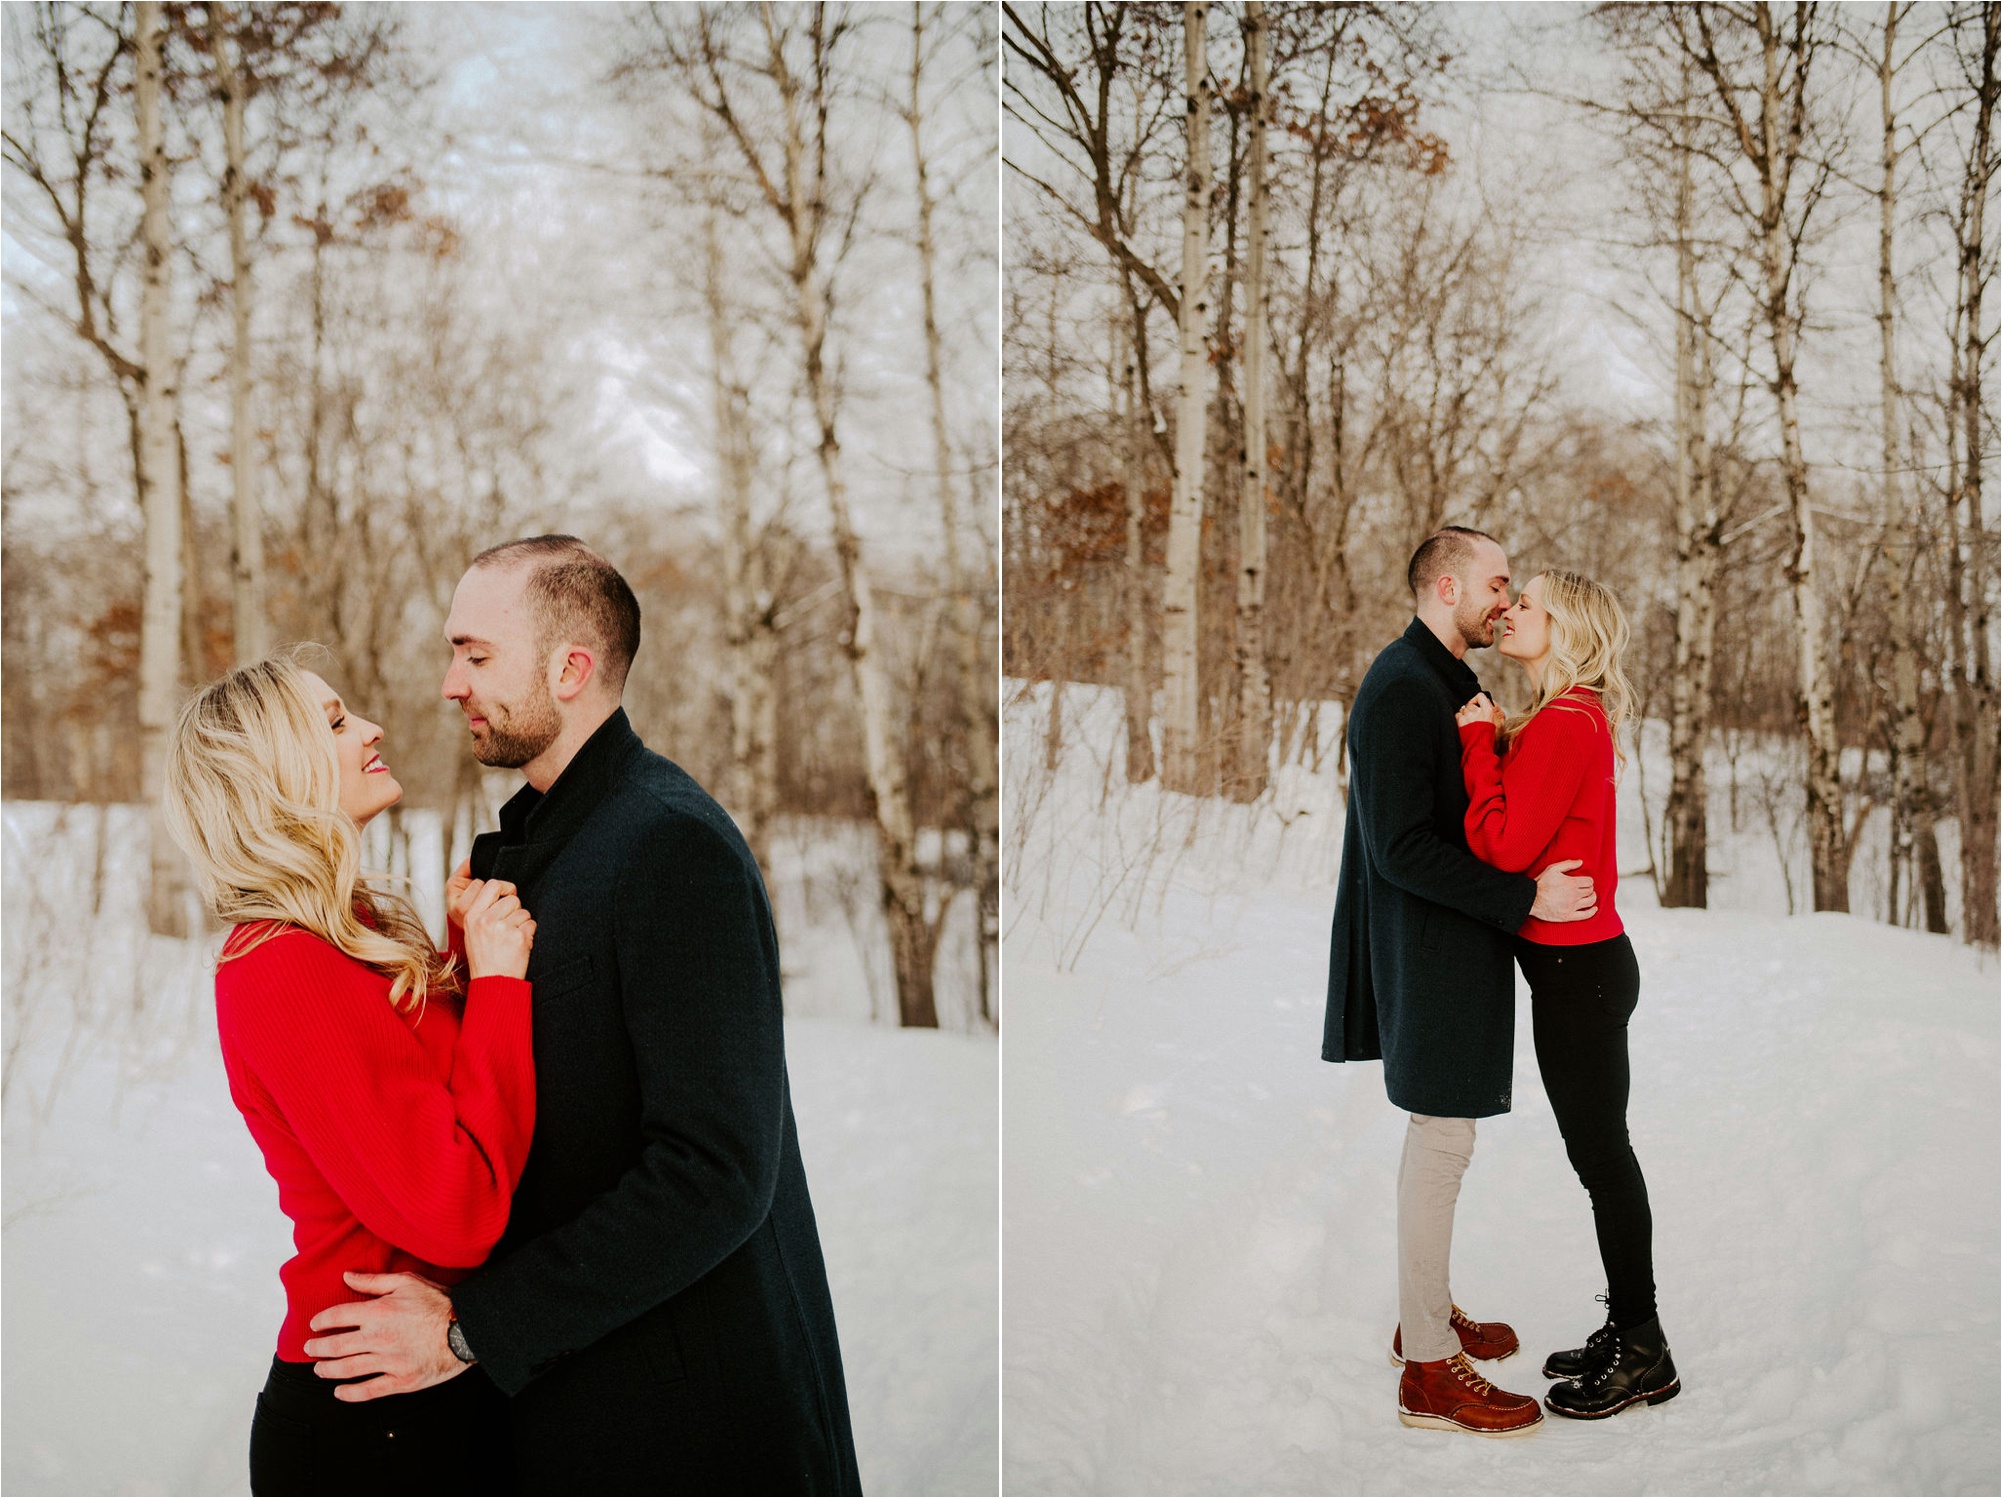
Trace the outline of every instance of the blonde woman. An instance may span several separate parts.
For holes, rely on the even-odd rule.
[[[1465,828],[1472,853],[1498,868],[1517,872],[1575,858],[1597,891],[1597,914],[1565,925],[1529,918],[1515,937],[1516,959],[1531,987],[1534,1038],[1539,1068],[1572,1164],[1590,1197],[1607,1285],[1607,1322],[1583,1347],[1550,1355],[1543,1373],[1558,1380],[1544,1402],[1557,1415],[1589,1419],[1607,1417],[1638,1402],[1661,1403],[1679,1393],[1679,1380],[1658,1319],[1651,1255],[1652,1221],[1645,1182],[1629,1140],[1626,1115],[1630,1076],[1626,1029],[1640,994],[1637,961],[1614,904],[1617,891],[1616,788],[1620,730],[1631,711],[1631,692],[1620,665],[1630,630],[1613,592],[1574,572],[1551,570],[1533,578],[1502,618],[1496,649],[1524,669],[1533,689],[1532,706],[1509,719],[1482,693],[1457,714],[1468,797]]]
[[[216,982],[218,1030],[231,1092],[265,1158],[298,1251],[280,1270],[288,1307],[251,1431],[253,1493],[461,1493],[510,1491],[505,1399],[477,1367],[431,1388],[355,1402],[342,1382],[321,1377],[303,1347],[314,1314],[357,1297],[350,1276],[403,1271],[451,1284],[482,1262],[502,1233],[533,1131],[535,1095],[526,968],[535,926],[507,883],[454,879],[449,951],[437,953],[408,902],[361,882],[360,828],[403,794],[380,753],[381,729],[352,712],[319,676],[287,657],[240,668],[197,694],[182,711],[169,745],[164,804],[169,823],[218,917],[234,925],[222,948]]]

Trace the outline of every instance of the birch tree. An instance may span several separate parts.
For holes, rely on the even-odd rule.
[[[880,621],[873,582],[852,514],[839,431],[839,390],[827,360],[832,271],[846,249],[861,209],[861,190],[833,179],[831,119],[837,114],[837,53],[851,26],[845,16],[821,5],[796,14],[762,6],[755,16],[726,12],[696,6],[686,27],[656,11],[664,53],[699,107],[714,119],[784,241],[783,265],[806,395],[843,589],[845,651],[860,703],[867,774],[874,807],[882,907],[888,925],[902,1023],[936,1028],[933,968],[942,911],[932,899],[920,863],[890,680],[879,642]],[[773,107],[751,113],[746,84],[763,87]]]
[[[729,801],[760,868],[770,868],[770,834],[777,807],[777,590],[770,575],[769,554],[754,515],[752,489],[753,458],[748,389],[738,374],[719,206],[712,202],[703,208],[704,298],[707,307],[719,506],[722,516],[724,634],[730,685],[731,739]]]
[[[913,0],[909,89],[903,116],[910,135],[915,183],[916,248],[919,256],[927,384],[930,400],[936,486],[957,666],[957,694],[966,748],[968,831],[973,844],[976,896],[980,907],[982,960],[998,938],[999,814],[996,724],[994,720],[995,678],[983,665],[980,609],[962,547],[962,523],[947,414],[936,290],[937,256],[933,227],[935,207],[923,127],[926,114],[922,95],[927,63],[927,18],[924,0]],[[934,6],[933,25],[942,13]]]
[[[151,874],[148,904],[149,925],[157,934],[184,934],[186,923],[182,861],[163,828],[159,800],[163,787],[167,735],[177,706],[182,671],[183,505],[180,459],[175,428],[178,365],[171,346],[171,273],[174,243],[168,212],[170,162],[162,113],[163,11],[157,0],[141,0],[136,9],[134,105],[143,200],[142,247],[144,262],[140,341],[138,481],[146,521],[139,694],[144,798],[152,809]]]
[[[244,133],[247,81],[240,64],[240,44],[230,36],[230,6],[211,0],[207,20],[209,56],[223,118],[224,172],[220,190],[226,214],[230,264],[231,343],[229,351],[232,612],[235,659],[241,665],[263,658],[269,646],[264,601],[263,519],[256,488],[257,466],[253,444],[251,328],[255,295],[247,213],[248,189]]]
[[[37,217],[15,230],[66,283],[73,305],[50,309],[100,358],[123,403],[134,493],[143,524],[137,679],[139,792],[152,811],[147,914],[156,934],[185,934],[188,907],[184,867],[165,829],[159,806],[166,738],[176,708],[183,670],[185,507],[176,408],[179,361],[171,324],[171,274],[175,243],[168,213],[171,160],[167,147],[163,79],[166,37],[162,5],[144,2],[133,9],[53,5],[35,6],[23,28],[48,86],[10,92],[4,144],[6,166],[34,188]],[[135,242],[139,251],[137,342],[125,332],[124,249]],[[137,221],[128,213],[124,184],[136,176],[140,185]],[[41,287],[16,281],[15,290],[45,306]],[[128,88],[132,104],[129,119],[120,107]]]
[[[1244,30],[1250,76],[1247,244],[1246,248],[1242,481],[1239,515],[1236,660],[1239,698],[1235,769],[1227,784],[1236,799],[1253,800],[1265,790],[1271,735],[1271,692],[1266,668],[1263,621],[1266,561],[1267,461],[1266,412],[1269,291],[1266,276],[1270,190],[1267,179],[1266,132],[1269,109],[1267,65],[1268,35],[1263,0],[1246,0]]]
[[[1998,696],[1991,640],[1994,549],[1983,501],[1984,439],[1994,428],[1984,424],[1985,356],[1993,337],[1984,311],[1994,272],[1994,249],[1985,228],[1997,166],[1995,127],[2002,6],[1988,0],[1953,29],[1974,115],[1954,215],[1956,269],[1953,317],[1955,340],[1949,391],[1948,601],[1956,794],[1960,823],[1964,939],[1987,947],[1997,945],[1998,774],[2002,772],[1997,720]]]
[[[1902,925],[1921,902],[1915,854],[1920,840],[1933,837],[1926,731],[1920,715],[1919,686],[1920,668],[1911,590],[1915,557],[1908,500],[1901,389],[1897,368],[1896,220],[1899,201],[1900,119],[1894,92],[1901,65],[1897,55],[1898,28],[1912,5],[1887,0],[1879,30],[1879,47],[1872,61],[1878,89],[1881,138],[1880,175],[1876,193],[1878,216],[1879,399],[1882,476],[1882,560],[1892,662],[1889,735],[1893,784],[1888,871],[1888,919]],[[1927,929],[1945,931],[1945,911],[1929,899],[1923,916]]]
[[[1809,140],[1816,60],[1826,44],[1825,25],[1814,3],[1794,3],[1783,18],[1767,0],[1744,6],[1697,6],[1673,13],[1681,44],[1705,77],[1752,181],[1750,193],[1732,176],[1733,201],[1750,228],[1759,258],[1758,298],[1768,343],[1781,444],[1780,460],[1793,526],[1793,542],[1785,569],[1795,615],[1798,717],[1807,743],[1807,811],[1815,910],[1847,911],[1850,846],[1843,811],[1839,748],[1818,579],[1817,529],[1799,419],[1796,362],[1802,314],[1797,274],[1801,244],[1831,174],[1828,160],[1815,156]]]
[[[1120,473],[1124,518],[1124,553],[1120,587],[1125,643],[1122,691],[1126,737],[1125,772],[1128,783],[1139,784],[1151,779],[1155,772],[1151,726],[1153,690],[1148,660],[1150,601],[1148,597],[1144,527],[1145,523],[1144,472],[1147,452],[1151,444],[1139,382],[1141,355],[1138,345],[1145,332],[1145,311],[1133,298],[1130,274],[1121,272],[1121,299],[1112,314],[1116,399],[1115,414],[1120,450]]]
[[[1206,0],[1186,0],[1183,9],[1183,51],[1187,118],[1183,189],[1182,251],[1179,302],[1180,383],[1175,440],[1175,467],[1162,595],[1163,678],[1162,783],[1167,789],[1203,795],[1211,789],[1200,742],[1198,639],[1202,515],[1205,483],[1209,301],[1208,280],[1208,224],[1211,190],[1209,122],[1212,87],[1206,53]]]

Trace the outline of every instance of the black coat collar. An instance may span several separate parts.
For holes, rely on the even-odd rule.
[[[546,793],[525,784],[499,811],[500,830],[477,835],[470,853],[474,878],[504,878],[524,888],[537,879],[606,796],[629,756],[643,746],[620,707],[586,740]]]
[[[1442,679],[1449,689],[1457,693],[1455,704],[1463,703],[1482,690],[1478,677],[1463,659],[1454,656],[1422,620],[1414,616],[1402,637],[1414,646],[1422,657]]]

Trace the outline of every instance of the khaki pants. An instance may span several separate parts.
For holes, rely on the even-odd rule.
[[[1453,1220],[1461,1179],[1474,1152],[1475,1120],[1411,1114],[1398,1179],[1399,1308],[1403,1357],[1412,1362],[1436,1361],[1460,1353],[1460,1342],[1449,1321],[1453,1300],[1448,1280]]]

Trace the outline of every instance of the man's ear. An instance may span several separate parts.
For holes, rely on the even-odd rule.
[[[1456,606],[1460,588],[1459,581],[1449,573],[1442,572],[1435,581],[1434,586],[1437,600],[1450,608]]]
[[[562,658],[560,673],[552,688],[554,697],[567,703],[580,695],[595,677],[595,660],[589,649],[580,645],[569,645]]]

